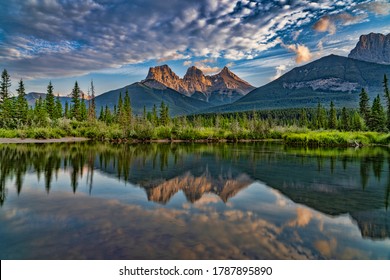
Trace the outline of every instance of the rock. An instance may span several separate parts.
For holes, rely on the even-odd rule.
[[[164,85],[188,96],[218,104],[229,103],[238,99],[255,88],[247,82],[241,79],[226,67],[224,67],[220,73],[209,76],[204,75],[202,71],[195,66],[191,66],[187,71],[183,78],[181,78],[177,75],[166,65],[151,67],[147,76],[142,82],[152,87],[160,87]]]
[[[381,34],[377,33],[371,33],[367,35],[361,35],[359,41],[354,49],[350,53],[348,57],[360,60],[369,62],[373,62],[381,64],[390,64],[390,34],[386,35]]]

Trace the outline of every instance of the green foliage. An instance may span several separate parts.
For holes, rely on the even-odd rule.
[[[10,93],[9,89],[11,86],[11,81],[10,76],[7,71],[8,70],[4,69],[1,75],[0,92],[0,104],[2,104],[5,100],[10,98]]]
[[[72,101],[71,109],[70,118],[77,120],[82,120],[81,104],[80,97],[81,97],[80,93],[80,89],[76,80],[74,87],[72,91],[71,98],[72,98],[71,103]]]
[[[360,97],[359,106],[359,112],[360,114],[363,118],[366,123],[368,123],[370,116],[370,111],[369,98],[367,93],[363,87],[359,96]]]
[[[49,118],[53,120],[54,119],[56,118],[55,98],[54,95],[53,86],[50,80],[48,87],[47,88],[47,93],[45,101],[46,111],[48,114]]]
[[[385,131],[386,129],[386,117],[382,106],[381,103],[379,93],[375,99],[374,99],[368,124],[370,130],[373,131]]]

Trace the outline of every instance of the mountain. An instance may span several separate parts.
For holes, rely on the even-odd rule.
[[[367,35],[361,35],[359,41],[354,49],[350,53],[348,57],[360,60],[365,61],[383,64],[390,64],[390,33],[387,35],[376,33],[371,33]]]
[[[224,104],[234,102],[255,88],[243,80],[233,73],[226,67],[223,68],[221,72],[215,75],[208,76],[204,75],[202,71],[194,66],[189,67],[186,73],[182,79],[170,69],[168,65],[163,65],[161,66],[151,67],[145,80],[141,81],[152,87],[160,88],[162,85],[166,87],[171,88],[185,95],[216,105]]]
[[[27,94],[26,95],[25,97],[29,105],[30,106],[34,107],[37,99],[38,100],[41,96],[42,100],[46,99],[46,93],[31,92]],[[59,96],[60,100],[63,106],[65,106],[66,101],[67,102],[70,104],[71,100],[71,97],[66,96]]]
[[[109,91],[95,97],[96,107],[98,111],[103,107],[108,106],[112,110],[118,102],[120,93],[122,93],[122,98],[124,98],[126,90],[128,90],[131,101],[133,112],[135,114],[141,115],[145,106],[147,111],[151,112],[155,104],[158,110],[162,101],[169,106],[170,116],[183,115],[193,113],[200,109],[208,108],[211,105],[207,103],[184,95],[170,88],[163,85],[163,84],[153,80],[147,80],[143,83],[139,82],[114,90]]]
[[[293,69],[279,78],[265,85],[254,90],[234,103],[205,110],[201,112],[224,112],[241,111],[257,109],[276,109],[291,108],[314,107],[320,102],[327,107],[332,99],[335,103],[336,107],[352,107],[356,108],[358,106],[359,94],[363,87],[367,90],[371,99],[378,94],[383,94],[382,84],[384,75],[390,76],[390,68],[388,65],[366,62],[354,59],[333,55],[329,55],[308,64]]]

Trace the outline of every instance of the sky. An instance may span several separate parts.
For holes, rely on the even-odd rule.
[[[146,78],[149,67],[167,64],[182,78],[189,66],[194,65],[207,74],[218,73],[225,65],[242,78],[257,87],[267,83],[296,67],[330,54],[347,56],[357,43],[360,35],[372,32],[386,34],[390,33],[390,0],[335,0],[314,1],[310,0],[190,0],[186,1],[180,0],[113,0],[0,0],[0,69],[7,69],[12,81],[11,91],[15,94],[18,81],[23,78],[27,92],[45,92],[49,81],[53,83],[55,92],[61,95],[70,94],[76,80],[86,93],[92,79],[97,94],[128,85]]]

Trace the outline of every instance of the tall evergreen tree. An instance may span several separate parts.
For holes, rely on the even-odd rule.
[[[69,109],[69,105],[67,101],[65,103],[64,113],[64,117],[70,119],[71,117],[71,113]]]
[[[370,111],[369,98],[367,93],[363,87],[359,96],[360,97],[359,104],[359,112],[366,123],[369,121],[370,115]]]
[[[10,76],[7,71],[8,70],[4,69],[1,76],[0,93],[0,104],[2,104],[6,99],[10,98],[10,93],[11,81]]]
[[[340,126],[340,130],[347,131],[350,129],[349,118],[346,107],[343,107],[342,110],[341,115]]]
[[[151,121],[154,126],[157,126],[158,125],[158,121],[157,110],[155,103],[153,106],[152,112],[152,116]]]
[[[386,75],[385,73],[383,83],[384,91],[384,95],[386,100],[387,106],[387,121],[386,126],[389,131],[390,129],[390,94],[388,84],[388,80]]]
[[[55,99],[54,95],[53,88],[51,81],[50,81],[48,86],[47,87],[47,93],[45,101],[46,110],[50,119],[55,119]]]
[[[385,113],[381,104],[379,93],[375,99],[374,99],[371,110],[371,113],[368,125],[370,130],[373,131],[385,131],[386,125]]]
[[[28,103],[25,96],[26,96],[24,84],[22,79],[21,79],[18,86],[17,91],[18,94],[16,100],[15,98],[16,103],[14,107],[15,107],[15,116],[18,120],[20,124],[25,124],[27,123],[28,111]]]
[[[61,118],[63,115],[63,111],[62,104],[58,95],[57,95],[55,103],[55,113],[54,118],[57,119]]]
[[[89,121],[94,121],[96,118],[96,112],[95,95],[95,91],[93,82],[91,79],[91,95],[89,101],[88,113],[88,117]]]
[[[337,127],[337,114],[333,101],[331,101],[330,105],[330,109],[329,124],[329,128],[332,129],[336,129]]]
[[[34,119],[37,125],[42,126],[46,126],[47,124],[48,112],[47,114],[45,103],[41,96],[40,96],[38,100],[36,100],[36,102],[34,110]]]
[[[322,106],[320,102],[319,102],[317,106],[316,114],[316,118],[314,120],[314,127],[317,129],[326,128],[326,112],[324,108]]]
[[[301,112],[299,118],[299,126],[303,127],[307,127],[308,123],[308,119],[306,110],[303,108],[302,107]]]
[[[160,107],[160,124],[164,126],[168,124],[169,122],[169,110],[167,105],[162,101]]]
[[[71,118],[73,118],[80,121],[82,117],[81,114],[81,108],[80,93],[80,89],[78,85],[78,83],[76,80],[74,87],[72,91],[71,98],[72,105],[71,108]]]

